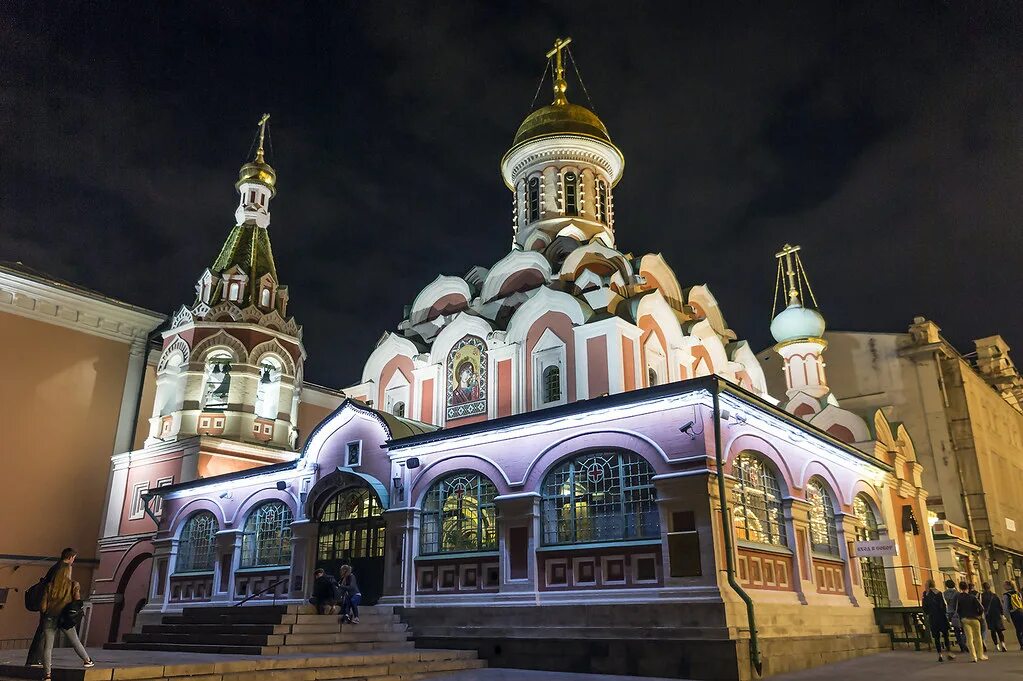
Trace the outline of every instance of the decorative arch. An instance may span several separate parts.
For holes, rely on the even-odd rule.
[[[193,349],[191,355],[192,361],[205,362],[207,356],[212,350],[224,348],[230,351],[233,356],[231,361],[238,363],[247,361],[248,353],[242,341],[222,329],[215,334],[201,341]]]
[[[736,455],[731,464],[732,476],[735,481],[732,494],[733,508],[732,522],[738,539],[777,546],[788,546],[783,504],[785,493],[780,472],[770,459],[753,450],[743,450]]]
[[[582,325],[593,311],[578,299],[567,293],[556,291],[547,287],[541,287],[537,293],[519,307],[512,316],[507,328],[507,341],[523,343],[534,323],[545,314],[552,312],[560,312],[568,316],[574,326]]]
[[[172,529],[172,534],[175,538],[179,537],[183,524],[189,516],[197,512],[205,510],[213,513],[220,525],[225,527],[226,521],[226,515],[222,506],[218,503],[206,498],[198,497],[190,500],[174,511],[173,515],[166,526]]]
[[[422,289],[412,303],[409,315],[409,319],[412,324],[423,323],[443,314],[449,314],[463,309],[468,305],[472,298],[471,290],[468,283],[460,277],[439,275],[435,280]]]
[[[626,283],[632,280],[634,272],[632,266],[623,254],[598,242],[591,242],[573,250],[563,262],[559,274],[563,280],[573,280],[579,271],[585,267],[598,264],[602,267],[608,268],[608,276],[613,271],[618,273]]]
[[[796,477],[787,460],[772,443],[758,435],[747,433],[741,433],[725,444],[725,470],[727,474],[734,475],[732,468],[735,458],[744,451],[753,452],[769,461],[775,471],[781,475],[781,482],[787,494],[791,494],[793,489],[802,487],[800,479]]]
[[[820,475],[815,475],[809,479],[804,490],[805,497],[810,506],[809,515],[809,531],[812,551],[836,557],[840,555],[838,539],[836,516],[836,506],[841,505],[835,490]]]
[[[366,383],[379,380],[383,368],[392,358],[399,355],[414,360],[421,350],[411,341],[392,332],[388,332],[380,341],[367,359],[363,369],[362,378],[362,383]]]
[[[659,292],[664,298],[667,304],[675,310],[682,311],[683,305],[683,294],[675,273],[667,263],[661,253],[644,255],[640,260],[639,269],[640,275],[646,278],[647,282],[646,286]]]
[[[840,493],[841,487],[835,474],[818,460],[808,459],[800,472],[800,481],[796,486],[805,490],[806,486],[812,478],[818,477],[824,480],[832,491],[833,498],[839,505],[847,505],[848,500],[844,499]]]
[[[489,302],[498,297],[508,279],[524,271],[533,270],[541,274],[546,282],[551,279],[551,267],[546,258],[538,252],[513,250],[492,267],[484,281],[481,291],[480,297],[482,301]]]
[[[462,452],[450,458],[438,458],[416,470],[410,485],[411,493],[409,499],[414,500],[415,506],[421,506],[427,488],[436,480],[454,471],[466,469],[478,471],[496,484],[501,494],[507,493],[510,487],[515,484],[511,482],[506,473],[495,460],[480,454]]]
[[[871,439],[869,430],[864,420],[857,415],[833,404],[829,404],[808,422],[824,431],[829,432],[833,425],[839,425],[847,429],[853,438],[852,442],[863,442]]]
[[[175,353],[179,353],[182,361],[178,364],[183,367],[187,366],[191,352],[187,343],[178,335],[165,349],[162,354],[157,367],[157,374],[165,370],[170,360]]]
[[[283,345],[276,339],[272,339],[263,343],[256,345],[248,355],[248,364],[255,366],[259,366],[264,355],[270,354],[276,357],[280,360],[284,367],[286,373],[290,376],[295,376],[296,372],[296,365],[291,355]]]
[[[534,457],[525,470],[521,481],[513,482],[513,486],[524,485],[527,490],[534,490],[539,486],[542,479],[554,465],[578,452],[605,449],[612,449],[629,451],[644,459],[654,470],[667,471],[668,456],[660,446],[645,434],[629,430],[608,428],[603,430],[578,433],[563,438],[552,443]]]
[[[688,289],[685,293],[687,303],[696,309],[698,313],[702,313],[703,320],[707,321],[713,330],[725,336],[729,335],[727,324],[716,299],[706,285],[697,285]]]

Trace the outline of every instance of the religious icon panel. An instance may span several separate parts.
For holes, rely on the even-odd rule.
[[[486,343],[479,337],[467,335],[454,344],[449,353],[447,362],[446,417],[447,421],[487,413],[487,360]]]

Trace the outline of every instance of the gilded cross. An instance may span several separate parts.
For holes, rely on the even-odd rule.
[[[264,113],[258,123],[259,131],[259,143],[256,155],[256,162],[260,163],[264,163],[264,141],[266,125],[270,117],[270,113]]]
[[[555,40],[553,49],[549,51],[546,55],[548,59],[555,57],[554,80],[554,87],[555,99],[554,104],[559,105],[563,105],[567,104],[567,99],[565,95],[567,84],[564,78],[564,68],[562,50],[571,43],[572,38],[568,37],[563,39],[559,37]]]
[[[784,265],[789,287],[788,293],[790,302],[799,301],[799,291],[797,285],[796,274],[793,262],[793,256],[802,249],[799,245],[793,246],[789,244],[785,244],[780,252],[776,253],[775,257],[780,260],[784,259]]]

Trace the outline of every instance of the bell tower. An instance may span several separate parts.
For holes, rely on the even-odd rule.
[[[288,313],[288,287],[280,283],[269,237],[270,203],[276,193],[277,174],[266,158],[269,114],[259,120],[255,156],[241,167],[235,187],[240,197],[235,213],[236,222],[211,266],[205,269],[196,281],[194,303],[180,307],[164,334],[163,353],[157,368],[157,389],[147,445],[199,435],[240,443],[253,443],[285,452],[294,450],[297,442],[297,415],[305,356],[300,325]]]

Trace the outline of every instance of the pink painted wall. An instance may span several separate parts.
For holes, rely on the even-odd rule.
[[[413,380],[413,363],[412,359],[403,355],[395,355],[385,364],[380,373],[377,392],[376,401],[373,406],[379,409],[384,409],[386,388],[395,373],[400,373],[411,387]],[[409,391],[409,402],[406,406],[406,414],[412,414],[413,391]]]
[[[609,393],[608,355],[607,340],[605,335],[587,339],[587,367],[589,398],[594,398]]]
[[[629,391],[634,390],[636,386],[635,357],[634,353],[635,351],[634,342],[629,338],[622,336],[622,350],[623,354],[622,358],[624,377],[624,390]]]
[[[512,372],[511,359],[499,361],[497,364],[497,416],[500,417],[512,415]]]
[[[532,410],[533,380],[532,351],[548,328],[566,344],[566,363],[564,380],[567,385],[567,398],[570,403],[576,399],[574,342],[571,319],[565,313],[550,311],[539,317],[530,328],[526,337],[526,410]]]

